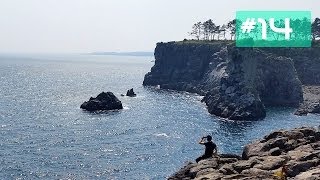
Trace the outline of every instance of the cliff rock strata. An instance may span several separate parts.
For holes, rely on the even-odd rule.
[[[295,68],[293,60],[290,58],[275,55],[259,49],[245,48],[236,48],[232,45],[224,43],[197,43],[171,42],[169,43],[158,43],[155,52],[155,64],[149,73],[145,77],[143,84],[151,86],[160,85],[161,88],[196,93],[201,95],[205,95],[203,101],[207,104],[209,112],[218,116],[235,120],[254,120],[265,117],[266,113],[264,105],[274,105],[297,106],[303,99],[302,87]]]

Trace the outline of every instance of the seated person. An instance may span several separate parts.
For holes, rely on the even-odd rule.
[[[212,142],[212,138],[209,134],[207,137],[202,137],[202,138],[199,142],[199,144],[204,145],[205,145],[205,151],[204,155],[203,155],[196,159],[196,161],[197,163],[202,160],[205,159],[210,158],[215,154],[217,153],[217,148],[216,144]],[[204,139],[207,139],[207,142],[204,141]]]

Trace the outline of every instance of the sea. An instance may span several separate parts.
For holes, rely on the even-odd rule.
[[[266,119],[255,121],[231,121],[208,114],[205,104],[201,103],[202,97],[196,94],[163,90],[152,87],[144,87],[142,83],[145,75],[154,64],[154,56],[120,56],[77,54],[1,54],[0,59],[0,179],[149,179],[165,179],[181,168],[189,161],[193,161],[204,152],[204,147],[197,143],[202,136],[212,135],[220,153],[235,153],[241,155],[244,145],[262,137],[275,130],[307,126],[317,127],[320,123],[320,116],[312,114],[300,117],[292,114],[296,109],[281,107],[268,108]],[[103,92],[112,91],[122,102],[125,109],[117,111],[90,113],[80,109],[80,104]],[[137,93],[137,97],[122,97],[130,87]]]

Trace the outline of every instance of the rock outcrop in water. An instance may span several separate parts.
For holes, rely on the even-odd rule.
[[[265,105],[287,106],[298,107],[303,100],[302,86],[295,68],[293,59],[274,54],[260,49],[246,48],[236,48],[234,45],[221,42],[216,43],[176,42],[158,43],[155,52],[155,64],[149,73],[145,77],[143,85],[154,86],[160,85],[160,88],[197,93],[201,95],[205,95],[203,101],[207,104],[209,112],[218,116],[235,120],[255,120],[266,116]]]
[[[102,92],[95,98],[91,97],[90,100],[83,103],[80,108],[89,111],[95,111],[108,110],[112,110],[123,109],[123,107],[121,101],[111,92]]]
[[[315,180],[320,179],[320,132],[312,128],[299,128],[288,131],[280,130],[281,131],[276,131],[266,136],[261,140],[248,144],[243,151],[242,157],[235,155],[220,155],[211,159],[203,160],[198,163],[191,163],[191,162],[169,178],[171,180],[186,179],[196,179],[225,180],[239,179],[243,180],[252,179],[274,179],[275,173],[281,171],[282,166],[287,165],[288,169],[287,174],[294,179],[301,180]]]
[[[128,90],[126,94],[126,96],[133,97],[137,96],[136,95],[134,91],[133,92],[133,88],[129,90]]]

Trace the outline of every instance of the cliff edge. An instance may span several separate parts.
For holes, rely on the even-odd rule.
[[[155,63],[150,72],[145,75],[143,85],[150,86],[155,86],[160,85],[160,88],[197,93],[205,96],[203,100],[206,104],[210,113],[221,117],[236,120],[257,120],[266,116],[265,105],[298,107],[303,100],[302,84],[300,81],[292,58],[282,56],[276,53],[272,53],[266,50],[250,48],[236,48],[232,43],[224,42],[187,42],[180,42],[158,43],[155,52]]]

